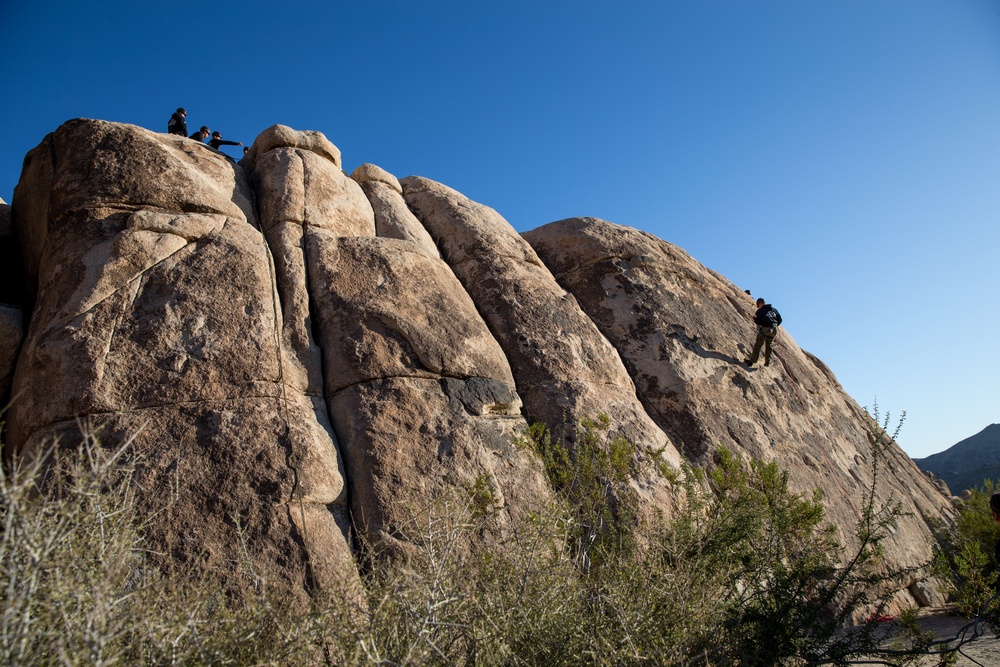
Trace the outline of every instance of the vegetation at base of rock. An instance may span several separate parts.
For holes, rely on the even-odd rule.
[[[545,424],[535,422],[527,430],[520,444],[535,451],[542,461],[550,483],[565,504],[566,511],[573,513],[575,530],[570,543],[578,567],[585,572],[615,558],[630,557],[635,553],[636,543],[635,539],[639,500],[637,494],[630,484],[637,470],[649,462],[634,444],[620,434],[606,437],[611,425],[609,417],[602,413],[594,419],[585,418],[578,424],[554,434]]]
[[[5,664],[179,665],[184,664],[707,665],[842,664],[875,651],[884,637],[873,621],[845,633],[842,628],[861,611],[877,619],[901,572],[886,571],[878,547],[899,510],[868,503],[858,528],[861,547],[847,563],[825,519],[820,494],[804,497],[789,490],[787,474],[774,463],[744,461],[723,448],[709,471],[687,466],[673,482],[681,499],[673,517],[639,518],[622,476],[643,459],[623,440],[603,438],[610,425],[601,418],[583,423],[576,432],[574,455],[564,457],[541,428],[533,432],[560,498],[521,521],[511,522],[485,476],[461,491],[414,509],[410,521],[393,529],[413,547],[365,574],[363,599],[331,589],[296,607],[237,555],[231,565],[254,579],[253,594],[236,601],[221,590],[212,573],[181,566],[165,573],[148,566],[127,446],[110,453],[89,437],[76,450],[51,450],[54,467],[13,461],[0,479],[0,583],[6,596],[0,627],[0,657]],[[882,658],[900,665],[909,657]],[[630,531],[612,528],[624,519]],[[641,541],[622,536],[639,533]]]
[[[958,519],[954,525],[941,530],[938,539],[942,546],[935,561],[935,569],[939,576],[950,584],[949,592],[957,604],[960,613],[968,617],[982,616],[995,630],[1000,630],[1000,602],[997,598],[997,583],[1000,579],[1000,564],[996,559],[995,546],[1000,540],[1000,524],[994,523],[990,506],[990,498],[997,490],[992,480],[984,480],[982,487],[971,490],[961,506]]]

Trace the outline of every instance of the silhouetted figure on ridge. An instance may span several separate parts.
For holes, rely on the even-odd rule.
[[[239,142],[224,140],[222,138],[221,132],[215,131],[211,135],[212,137],[208,144],[211,148],[218,150],[221,145],[227,145],[242,146],[243,142]]]
[[[185,118],[187,113],[185,108],[178,108],[168,122],[168,133],[187,137],[187,127]]]

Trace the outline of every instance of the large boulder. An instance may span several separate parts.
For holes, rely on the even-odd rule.
[[[374,211],[378,236],[409,241],[417,245],[426,253],[433,256],[440,256],[432,238],[409,209],[402,195],[402,187],[396,178],[376,165],[365,163],[356,168],[351,177],[360,184],[371,204]]]
[[[352,520],[371,547],[406,550],[404,523],[437,499],[456,493],[461,497],[477,483],[487,483],[510,515],[523,516],[550,495],[534,457],[511,444],[524,425],[508,362],[468,296],[396,190],[395,198],[375,196],[375,209],[365,195],[374,179],[392,189],[393,177],[373,166],[357,171],[362,185],[346,177],[328,157],[301,147],[324,141],[282,133],[286,146],[263,134],[251,149],[251,177],[257,192],[261,223],[276,259],[278,287],[285,314],[285,347],[301,363],[288,365],[325,397],[347,475]]]
[[[29,154],[13,203],[16,228],[38,297],[15,375],[6,446],[30,455],[57,438],[69,446],[79,439],[81,422],[110,444],[134,438],[143,503],[152,516],[148,537],[161,553],[223,565],[247,543],[259,561],[255,564],[273,583],[301,591],[314,584],[335,585],[358,579],[345,535],[344,486],[322,404],[285,382],[280,311],[268,246],[257,227],[251,191],[243,171],[221,155],[191,140],[101,121],[77,120],[66,123]],[[328,464],[322,476],[304,474],[296,467],[314,458]],[[245,578],[223,566],[219,574],[238,592]],[[320,520],[312,506],[323,507]]]
[[[644,232],[593,218],[573,218],[546,225],[523,235],[546,264],[622,355],[642,398],[657,422],[697,463],[710,464],[720,444],[744,457],[776,461],[790,472],[790,485],[801,493],[821,488],[829,520],[840,529],[840,537],[847,545],[854,542],[854,527],[861,515],[860,503],[873,481],[872,436],[869,417],[843,390],[829,369],[817,359],[799,348],[783,327],[777,338],[772,365],[748,370],[742,362],[754,342],[753,299],[723,277],[699,264],[680,248]],[[930,561],[935,540],[929,527],[952,519],[952,509],[901,449],[893,444],[883,451],[875,489],[881,502],[901,501],[904,510],[887,550],[893,563],[910,565]]]

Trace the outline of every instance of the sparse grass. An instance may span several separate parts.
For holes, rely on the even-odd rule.
[[[866,498],[866,518],[858,527],[861,550],[847,561],[825,522],[820,494],[805,498],[788,490],[788,476],[774,464],[742,461],[723,449],[711,471],[689,467],[672,479],[680,499],[674,516],[641,518],[626,480],[641,459],[627,440],[605,437],[606,419],[582,422],[570,451],[538,426],[523,441],[544,461],[558,498],[514,525],[499,519],[504,511],[486,478],[411,511],[412,519],[397,531],[410,548],[363,569],[364,601],[331,590],[316,596],[311,606],[295,606],[263,587],[253,596],[234,603],[207,574],[184,570],[164,574],[148,566],[142,516],[137,515],[128,446],[111,453],[88,437],[74,450],[51,449],[47,458],[15,463],[0,478],[0,582],[7,596],[0,624],[0,660],[10,665],[311,665],[709,665],[841,664],[870,652],[881,639],[870,626],[845,634],[846,621],[861,609],[878,610],[897,573],[885,571],[878,545],[899,511]],[[247,544],[246,563],[254,559]]]

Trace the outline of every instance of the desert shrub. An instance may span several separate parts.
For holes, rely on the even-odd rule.
[[[563,503],[564,510],[571,513],[574,530],[570,536],[570,545],[581,569],[587,571],[609,559],[633,554],[636,546],[635,531],[638,518],[638,496],[629,483],[639,468],[651,464],[654,457],[639,451],[635,445],[622,435],[607,436],[612,424],[610,418],[603,413],[592,419],[586,418],[569,428],[565,425],[555,432],[544,424],[536,423],[529,428],[521,442],[540,456],[551,485]]]
[[[143,539],[144,518],[137,511],[130,443],[113,452],[106,449],[92,436],[85,436],[76,448],[53,447],[30,459],[12,458],[0,473],[0,581],[5,597],[0,619],[0,662],[9,665],[131,665],[290,664],[309,653],[311,647],[298,641],[309,626],[307,614],[291,614],[280,598],[262,595],[235,603],[216,584],[211,572],[180,568],[166,575],[147,565],[145,557],[148,548]]]
[[[161,573],[144,559],[143,518],[137,514],[128,447],[110,453],[89,437],[74,451],[54,451],[27,464],[14,463],[0,478],[0,578],[6,597],[0,628],[0,649],[5,665],[211,665],[220,664],[457,665],[704,665],[844,664],[866,654],[897,665],[913,655],[879,653],[875,623],[844,630],[859,609],[876,615],[896,581],[880,560],[880,542],[898,514],[898,505],[882,505],[869,493],[857,529],[860,548],[847,559],[824,520],[821,495],[792,493],[786,473],[773,463],[744,461],[722,448],[709,470],[689,466],[671,478],[679,500],[670,517],[641,514],[628,481],[639,466],[656,465],[655,454],[643,454],[624,438],[609,437],[610,421],[602,417],[580,423],[569,442],[541,427],[532,428],[522,443],[538,452],[556,491],[556,499],[518,522],[511,521],[486,476],[417,507],[395,532],[408,548],[363,570],[364,600],[329,590],[316,595],[311,606],[295,606],[262,585],[256,594],[233,601],[208,574],[181,568]],[[878,466],[880,430],[873,459]]]

